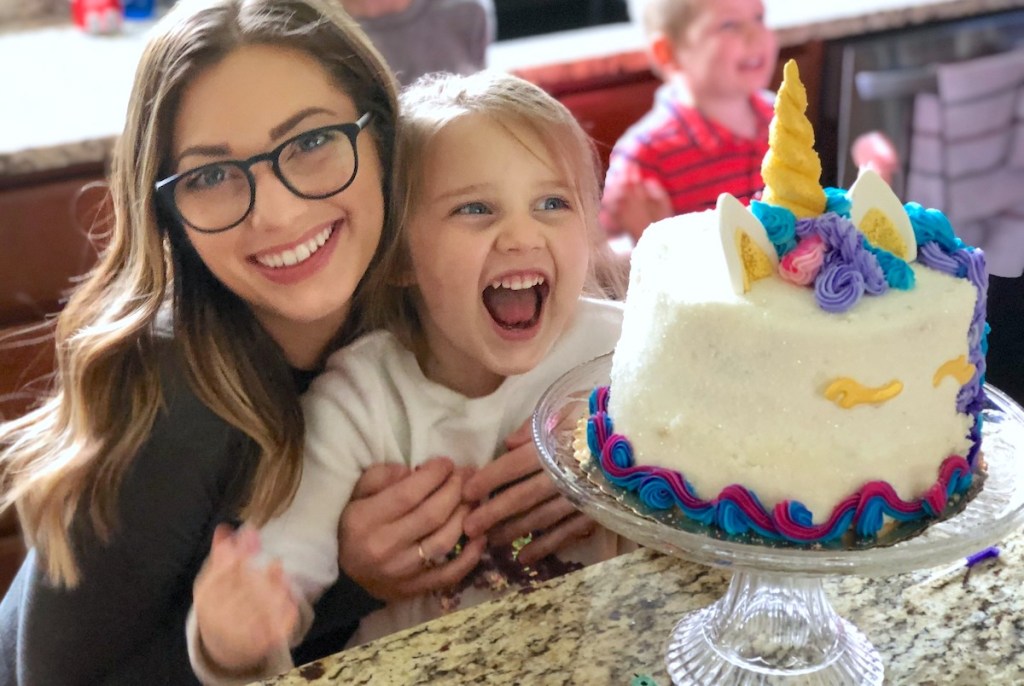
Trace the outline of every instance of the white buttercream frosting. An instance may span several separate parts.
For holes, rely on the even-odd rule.
[[[614,353],[609,410],[617,431],[632,442],[636,464],[660,466],[682,472],[701,498],[711,499],[731,483],[751,489],[768,509],[784,499],[801,501],[812,513],[816,524],[827,518],[838,502],[872,479],[889,482],[904,501],[918,498],[936,481],[938,466],[950,455],[967,455],[972,419],[955,408],[960,383],[949,375],[934,386],[935,373],[944,363],[968,354],[968,331],[977,293],[972,284],[913,263],[916,283],[909,291],[891,289],[880,297],[866,297],[840,315],[824,311],[815,301],[813,289],[796,286],[775,276],[753,280],[747,293],[736,293],[723,251],[717,210],[666,219],[646,229],[634,252],[621,339]],[[844,377],[871,388],[900,383],[900,391],[888,401],[843,408],[824,394],[831,383]]]

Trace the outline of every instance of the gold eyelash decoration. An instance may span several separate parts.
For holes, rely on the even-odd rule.
[[[947,376],[951,376],[962,386],[971,380],[976,370],[975,366],[967,361],[965,356],[961,355],[955,359],[948,361],[939,367],[933,378],[933,386],[938,387],[943,379]]]
[[[867,387],[848,377],[842,377],[832,382],[824,391],[824,397],[846,410],[860,404],[873,404],[877,405],[886,402],[899,394],[903,390],[903,385],[900,381],[894,380],[884,385],[877,387]]]

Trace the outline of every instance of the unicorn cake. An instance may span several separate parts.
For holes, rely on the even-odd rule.
[[[986,341],[985,300],[987,281],[983,252],[962,244],[941,212],[900,202],[880,176],[866,170],[848,191],[820,188],[820,163],[813,149],[813,129],[805,116],[806,96],[794,63],[786,64],[762,170],[767,189],[749,208],[723,193],[715,209],[667,219],[646,229],[633,254],[622,335],[613,355],[610,385],[593,391],[583,451],[615,486],[636,492],[649,508],[679,508],[686,517],[739,536],[746,533],[804,543],[827,542],[852,531],[859,537],[873,537],[891,522],[935,517],[969,489],[979,451]]]

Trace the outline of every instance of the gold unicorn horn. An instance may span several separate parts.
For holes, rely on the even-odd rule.
[[[791,59],[784,66],[783,80],[774,105],[775,113],[769,128],[769,149],[762,162],[762,176],[766,185],[762,198],[764,202],[787,208],[799,218],[807,218],[820,215],[826,206],[825,194],[820,185],[821,167],[820,159],[814,149],[814,131],[805,114],[807,103],[806,90],[800,79],[796,62]]]

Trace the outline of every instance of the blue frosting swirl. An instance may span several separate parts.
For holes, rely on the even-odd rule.
[[[936,241],[948,254],[963,247],[963,242],[956,236],[948,219],[941,211],[934,209],[927,209],[915,202],[909,202],[904,206],[910,219],[918,246],[931,241]]]
[[[737,504],[732,501],[727,499],[722,499],[718,504],[717,510],[714,521],[717,525],[727,533],[731,535],[740,535],[746,533],[750,530],[750,519]]]
[[[608,452],[610,461],[618,468],[623,469],[633,466],[632,447],[624,437],[614,436],[604,445],[604,450]]]
[[[786,208],[754,200],[750,203],[750,208],[755,217],[763,224],[769,239],[775,247],[777,254],[780,258],[796,247],[797,242],[796,235],[796,218],[793,212]]]
[[[788,512],[789,519],[801,526],[810,528],[813,524],[813,515],[801,502],[795,501],[787,501],[786,505]]]
[[[598,455],[601,453],[602,439],[611,435],[612,429],[612,424],[610,419],[604,412],[599,410],[591,415],[587,423],[587,440],[588,446],[593,454]]]
[[[847,191],[839,188],[831,187],[825,187],[824,191],[826,199],[825,212],[831,212],[843,217],[849,218],[852,206]]]
[[[638,495],[645,504],[653,509],[664,510],[673,506],[676,502],[671,488],[662,477],[655,474],[647,477],[639,484]]]
[[[869,537],[876,535],[883,525],[886,506],[884,498],[877,497],[867,498],[860,515],[860,519],[856,522],[855,530],[858,536]]]
[[[912,268],[908,263],[885,249],[872,245],[865,239],[864,246],[875,258],[878,265],[882,271],[889,287],[901,290],[909,290],[913,288],[915,283],[915,276]]]

